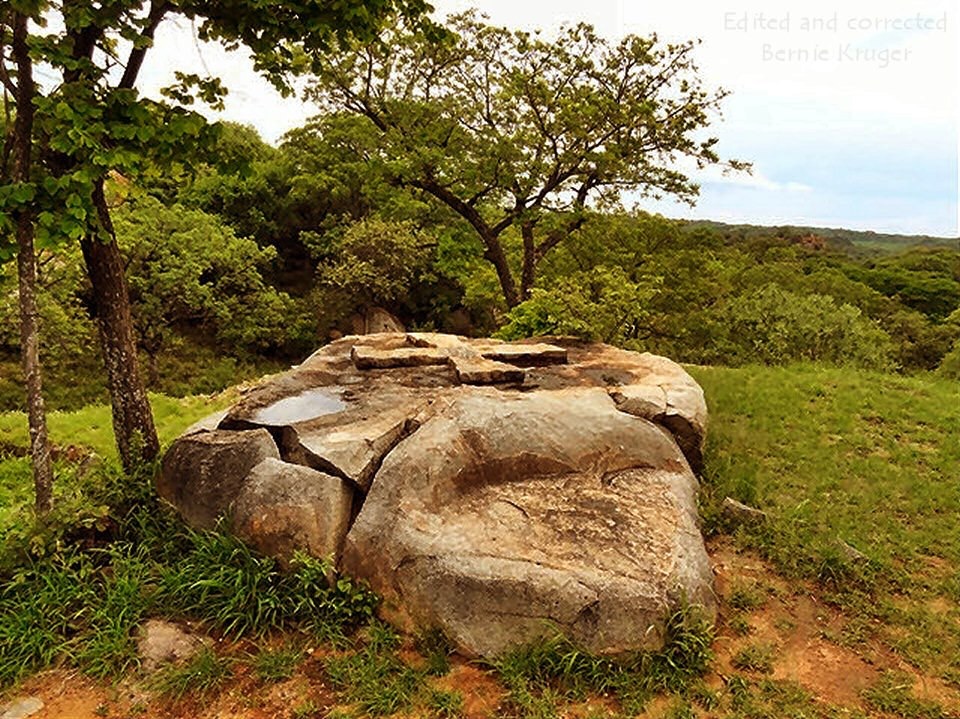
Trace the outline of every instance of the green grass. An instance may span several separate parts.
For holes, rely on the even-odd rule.
[[[325,670],[332,686],[339,691],[343,699],[355,705],[362,713],[373,716],[387,716],[413,707],[425,690],[426,673],[406,665],[392,650],[369,645],[361,650],[326,660]]]
[[[53,523],[79,524],[101,528],[106,520],[106,509],[102,502],[94,501],[93,496],[108,494],[107,481],[118,481],[115,469],[116,454],[109,406],[91,406],[72,412],[51,412],[47,417],[51,440],[60,458],[55,461],[54,499],[56,508]],[[25,414],[16,412],[0,413],[0,543],[12,532],[30,533],[33,522],[33,492],[31,462],[26,455],[29,443]],[[235,398],[235,393],[227,393],[213,398],[201,397],[172,398],[160,395],[151,395],[157,429],[162,443],[167,444],[198,420],[229,405]]]
[[[765,604],[766,598],[762,589],[754,583],[735,582],[727,601],[730,606],[736,609],[744,611],[751,611],[759,608]]]
[[[339,627],[342,634],[371,619],[377,600],[371,593],[343,578],[331,587],[327,582],[328,568],[324,562],[300,555],[294,557],[291,571],[283,572],[275,560],[256,556],[237,539],[214,532],[193,532],[179,523],[170,510],[144,498],[139,506],[126,513],[107,508],[112,535],[87,547],[77,543],[56,542],[16,549],[18,561],[0,575],[0,688],[60,660],[95,677],[119,676],[136,664],[135,629],[147,616],[185,617],[205,622],[209,628],[229,637],[258,636],[270,631]],[[271,666],[262,665],[264,673],[280,675],[292,657],[274,657]]]
[[[277,682],[290,678],[303,658],[303,652],[298,648],[291,646],[285,646],[274,649],[261,650],[254,659],[253,664],[254,671],[259,679],[266,682]]]
[[[52,443],[59,447],[77,446],[88,449],[100,457],[107,459],[116,459],[110,405],[91,405],[78,410],[66,412],[54,411],[48,413],[48,426]],[[236,401],[235,393],[228,392],[214,397],[200,396],[177,398],[154,394],[149,395],[158,433],[162,443],[168,443],[193,423],[205,416],[224,408]],[[18,447],[26,450],[29,445],[26,415],[21,412],[1,412],[0,417],[0,449]]]
[[[732,658],[731,664],[734,668],[743,670],[768,674],[772,672],[775,647],[771,644],[761,643],[754,643],[746,646],[739,650]]]
[[[893,672],[888,672],[873,686],[864,691],[864,698],[873,709],[904,719],[951,719],[944,709],[935,703],[923,701],[914,697],[912,692],[913,681],[909,676]]]
[[[669,618],[665,646],[660,652],[640,653],[617,660],[594,656],[582,651],[561,635],[511,652],[495,661],[493,665],[508,692],[509,701],[516,713],[525,717],[559,716],[561,703],[573,700],[581,700],[591,694],[615,696],[628,714],[639,713],[654,695],[661,692],[686,692],[706,672],[712,659],[713,630],[696,608],[682,608]]]
[[[219,655],[209,647],[203,647],[200,651],[185,663],[166,667],[148,680],[149,688],[161,695],[178,700],[188,693],[202,697],[211,694],[232,676],[232,662],[227,658]]]
[[[463,696],[459,692],[434,689],[430,689],[424,702],[425,708],[434,716],[451,719],[462,715],[464,706]]]
[[[866,719],[859,710],[834,707],[816,700],[812,694],[794,682],[765,678],[754,682],[740,674],[725,678],[725,685],[722,691],[722,705],[725,711],[715,715],[728,719]]]
[[[338,691],[340,701],[348,703],[352,710],[349,715],[374,716],[387,716],[400,712],[409,712],[415,716],[430,716],[444,718],[459,717],[463,710],[463,697],[458,692],[440,689],[430,685],[431,665],[429,660],[413,666],[404,661],[398,653],[402,639],[391,626],[378,621],[372,621],[365,628],[354,649],[325,659],[324,668],[330,685]],[[447,646],[434,632],[417,641],[423,648],[439,651]]]
[[[956,600],[960,570],[960,441],[960,384],[931,375],[907,377],[799,364],[791,367],[689,368],[704,388],[711,413],[701,504],[707,533],[724,531],[718,505],[726,495],[765,510],[771,519],[762,526],[735,531],[740,545],[760,551],[785,577],[815,579],[823,585],[825,598],[844,607],[862,629],[869,624],[884,642],[917,668],[947,674],[960,670],[960,606]],[[841,541],[861,552],[866,560],[848,556]],[[737,595],[740,603],[753,604],[748,597]]]

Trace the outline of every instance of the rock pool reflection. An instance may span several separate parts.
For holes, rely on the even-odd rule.
[[[257,411],[250,420],[255,423],[265,425],[285,425],[314,419],[318,417],[343,411],[347,406],[342,398],[343,388],[339,387],[324,387],[305,391],[299,394],[283,399]]]

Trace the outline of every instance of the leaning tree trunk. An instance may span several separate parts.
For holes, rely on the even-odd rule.
[[[103,191],[103,185],[101,181],[96,186],[93,199],[105,237],[88,236],[80,242],[88,275],[92,285],[103,359],[107,373],[116,443],[124,469],[130,473],[143,462],[154,459],[159,454],[159,443],[148,398],[140,376],[132,318],[122,258],[118,248]]]
[[[37,279],[34,240],[34,214],[25,208],[17,211],[15,232],[18,250],[18,281],[22,364],[25,380],[31,455],[34,476],[36,513],[40,517],[52,510],[52,490],[53,478],[42,388],[42,375],[39,352],[39,327],[36,291]],[[12,180],[17,183],[30,182],[32,144],[34,87],[31,61],[27,44],[27,17],[15,12],[14,19],[12,50],[17,69],[17,112],[14,125]]]

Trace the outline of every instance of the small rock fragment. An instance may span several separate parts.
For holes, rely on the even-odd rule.
[[[734,526],[757,524],[763,523],[767,518],[767,514],[763,511],[740,502],[730,497],[726,497],[723,501],[721,507],[721,513],[724,519],[730,524]]]
[[[154,672],[165,664],[181,662],[191,658],[204,646],[205,640],[201,637],[186,631],[174,623],[157,619],[150,619],[141,627],[137,643],[137,648],[143,670],[148,673]]]
[[[38,697],[19,697],[0,708],[0,719],[24,719],[35,714],[44,708],[44,702]]]

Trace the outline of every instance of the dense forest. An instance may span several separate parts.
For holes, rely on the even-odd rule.
[[[687,363],[716,365],[781,364],[804,360],[913,373],[934,370],[956,378],[960,369],[960,256],[956,241],[809,228],[740,226],[673,220],[643,212],[586,212],[581,225],[545,259],[528,298],[511,308],[504,301],[493,266],[484,260],[483,246],[466,222],[423,191],[392,184],[386,170],[363,158],[364,121],[336,114],[291,131],[277,148],[264,143],[253,128],[225,123],[211,151],[132,181],[115,173],[106,187],[132,299],[137,341],[151,390],[176,395],[215,391],[244,377],[294,363],[331,338],[351,331],[356,317],[378,306],[396,315],[406,327],[512,338],[540,334],[576,335],[667,355]],[[39,281],[48,397],[52,408],[69,409],[105,400],[89,287],[78,246],[39,254]],[[22,407],[15,263],[0,268],[0,407],[6,410]],[[509,260],[519,273],[522,237],[508,228],[503,239]]]

